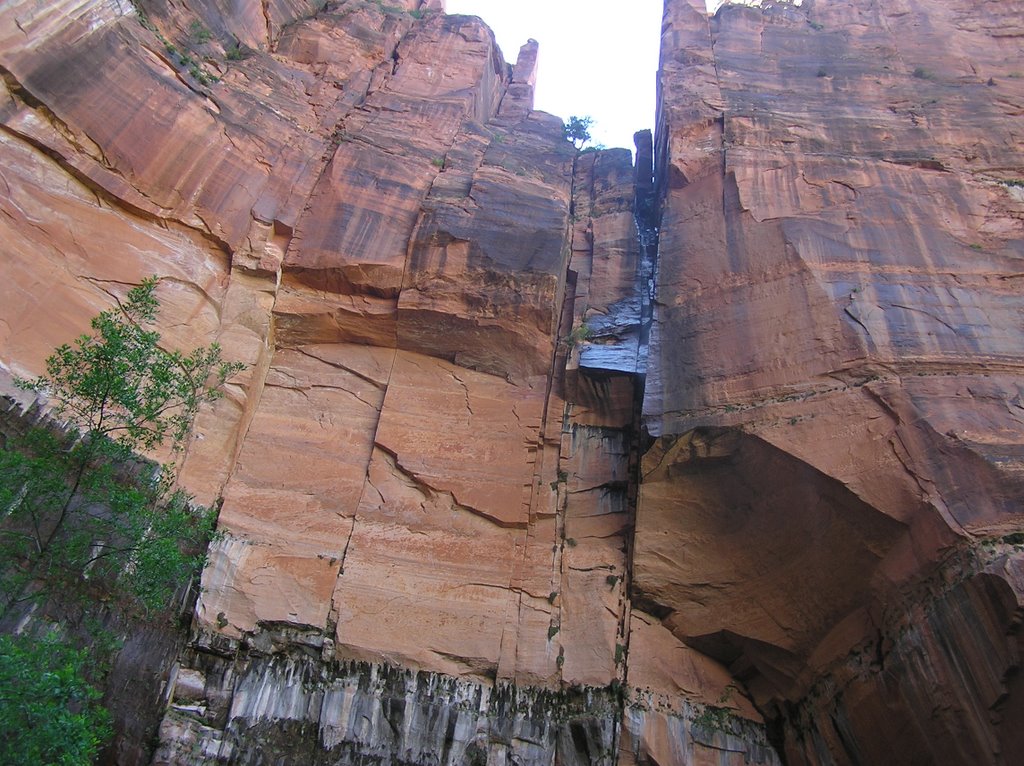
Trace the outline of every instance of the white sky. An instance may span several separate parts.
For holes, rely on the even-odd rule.
[[[494,31],[507,62],[514,64],[520,47],[531,37],[540,43],[535,108],[560,116],[563,120],[572,115],[593,117],[594,123],[590,130],[594,142],[610,147],[633,148],[633,133],[644,128],[653,129],[663,0],[632,0],[627,4],[610,0],[445,0],[447,13],[479,15]],[[710,13],[715,11],[725,0],[704,0]],[[731,0],[756,5],[762,0]],[[803,0],[790,0],[799,6]]]
[[[593,117],[594,123],[590,131],[595,142],[611,147],[633,148],[632,133],[645,128],[653,128],[663,0],[633,0],[628,4],[599,0],[446,0],[446,12],[480,16],[494,31],[506,60],[514,64],[520,47],[531,37],[539,42],[538,73],[534,108],[555,114],[564,119],[572,115]]]

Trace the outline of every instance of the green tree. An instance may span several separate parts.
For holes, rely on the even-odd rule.
[[[47,397],[55,415],[74,429],[70,436],[39,427],[0,452],[0,566],[7,609],[24,599],[44,597],[58,587],[64,595],[113,583],[147,610],[163,607],[177,586],[200,566],[206,541],[213,527],[213,512],[191,506],[185,494],[173,488],[173,467],[161,468],[136,456],[168,442],[178,451],[201,404],[221,397],[223,383],[242,366],[222,361],[217,343],[186,353],[162,349],[158,332],[149,328],[157,317],[156,278],[149,278],[131,291],[120,307],[101,313],[92,320],[92,332],[56,349],[46,362],[46,373],[36,379],[18,381],[18,386]]]
[[[201,404],[221,397],[223,384],[243,365],[223,362],[216,343],[186,354],[161,348],[159,333],[149,328],[157,318],[156,279],[151,277],[129,292],[123,304],[92,319],[92,332],[56,349],[46,362],[46,374],[16,383],[48,399],[55,417],[71,429],[37,426],[0,448],[0,593],[3,617],[19,602],[59,596],[63,613],[78,605],[85,624],[67,633],[88,642],[88,650],[76,649],[54,631],[41,638],[30,635],[0,636],[0,763],[80,765],[91,762],[110,735],[109,718],[92,683],[100,682],[119,643],[89,613],[97,600],[114,600],[121,613],[164,609],[175,591],[201,568],[216,512],[194,506],[185,492],[175,489],[173,467],[160,467],[138,455],[169,443],[174,453],[180,449]]]
[[[566,139],[573,143],[577,150],[580,150],[587,142],[591,140],[591,135],[589,129],[593,124],[593,118],[586,116],[580,117],[573,115],[564,123],[564,135]]]
[[[71,648],[53,632],[40,639],[29,636],[0,636],[0,763],[27,766],[47,765],[78,766],[92,762],[100,748],[110,735],[109,715],[98,703],[99,693],[86,679],[87,656],[85,652]]]

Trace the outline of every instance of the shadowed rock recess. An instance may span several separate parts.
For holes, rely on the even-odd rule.
[[[666,0],[655,134],[637,133],[636,164],[626,149],[576,153],[558,118],[532,109],[538,47],[529,41],[510,67],[481,19],[445,14],[440,0],[236,0],[11,0],[0,5],[0,243],[0,378],[40,373],[45,356],[147,275],[157,274],[166,342],[183,348],[219,340],[227,358],[247,363],[224,399],[200,415],[179,470],[199,502],[221,504],[220,521],[185,648],[165,661],[163,702],[132,705],[132,662],[153,672],[141,639],[117,665],[116,738],[106,760],[124,764],[591,764],[712,765],[1018,764],[1024,761],[1024,677],[1019,673],[1024,569],[1024,3],[1019,0],[813,0],[725,6],[709,18],[702,0]]]

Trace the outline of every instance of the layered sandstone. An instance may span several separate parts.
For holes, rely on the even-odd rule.
[[[252,762],[268,751],[290,758],[423,760],[606,763],[676,748],[693,763],[725,748],[736,759],[774,760],[755,724],[690,730],[702,703],[717,702],[757,720],[720,666],[684,646],[652,618],[630,608],[629,575],[638,373],[645,353],[654,239],[640,247],[634,215],[636,179],[650,212],[651,141],[641,142],[639,172],[625,150],[580,155],[563,139],[560,119],[531,110],[538,48],[529,42],[510,67],[480,19],[444,15],[434,4],[354,2],[242,4],[230,13],[213,4],[10,3],[0,13],[3,40],[6,273],[1,348],[5,373],[32,374],[51,348],[84,329],[90,317],[148,274],[158,274],[164,336],[175,346],[221,341],[226,356],[248,364],[216,408],[200,416],[181,469],[182,480],[201,502],[218,502],[220,531],[203,578],[192,645],[169,674],[158,762]],[[125,763],[142,759],[145,747],[124,730],[111,757]],[[626,690],[629,671],[643,688]]]
[[[789,763],[1011,763],[1019,760],[1017,670],[1020,549],[1016,546],[1024,494],[1024,411],[1020,410],[1020,278],[1023,204],[1017,188],[1024,166],[1016,125],[1024,106],[1024,85],[1015,69],[1024,52],[1021,7],[1014,3],[832,2],[725,7],[706,20],[701,2],[668,2],[662,52],[658,179],[663,207],[656,309],[643,419],[655,442],[643,459],[633,576],[638,595],[649,598],[675,637],[728,665],[773,723]]]
[[[635,165],[626,150],[576,153],[555,117],[531,109],[538,46],[528,42],[510,67],[481,19],[445,15],[437,2],[256,3],[77,2],[8,3],[1,10],[4,281],[0,285],[0,359],[3,375],[37,373],[45,356],[146,275],[158,274],[164,338],[177,347],[217,341],[247,367],[216,406],[199,417],[180,471],[184,485],[221,512],[188,646],[168,672],[157,762],[459,763],[742,764],[809,763],[1012,763],[1021,754],[1018,661],[1024,425],[1020,388],[1021,153],[1015,125],[1024,106],[1019,3],[829,2],[724,8],[710,20],[697,0],[666,2],[657,135],[638,134]],[[125,725],[112,757],[125,764],[146,760],[145,733]]]

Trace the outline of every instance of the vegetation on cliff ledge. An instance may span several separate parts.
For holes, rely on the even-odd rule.
[[[187,495],[175,486],[173,466],[159,466],[138,456],[165,446],[179,452],[200,405],[221,397],[223,385],[242,365],[224,362],[216,344],[186,353],[162,349],[159,333],[151,329],[159,308],[154,277],[130,291],[120,307],[100,313],[91,323],[93,332],[56,349],[46,362],[46,373],[36,379],[16,381],[18,386],[44,397],[65,429],[47,423],[10,438],[0,451],[0,619],[17,624],[20,635],[0,640],[0,727],[8,740],[28,716],[55,722],[25,741],[24,763],[84,763],[34,755],[56,746],[60,752],[91,753],[103,738],[103,717],[92,710],[96,695],[88,684],[100,681],[116,645],[91,615],[112,602],[119,612],[151,615],[166,609],[174,594],[189,583],[202,565],[215,520],[215,511],[193,505]],[[23,690],[37,686],[32,704],[26,709]],[[85,645],[92,657],[72,647],[72,636]],[[66,624],[71,613],[77,615],[78,625]]]

